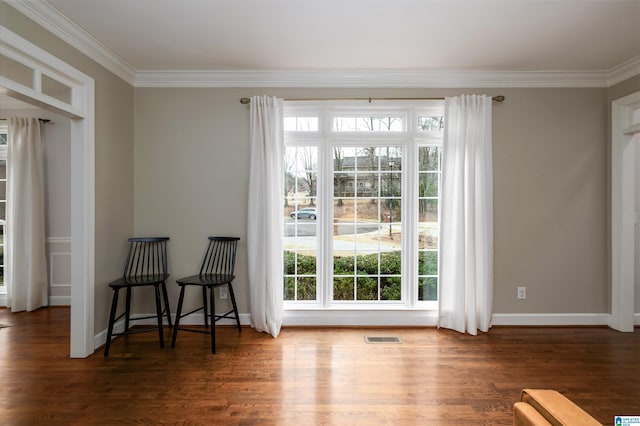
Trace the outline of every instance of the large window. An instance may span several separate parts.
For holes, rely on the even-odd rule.
[[[441,102],[430,101],[419,104],[396,103],[380,106],[285,102],[284,217],[284,294],[285,306],[377,308],[384,307],[430,309],[438,299],[438,244],[443,115]]]

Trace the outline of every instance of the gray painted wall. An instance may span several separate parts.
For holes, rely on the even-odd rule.
[[[609,311],[607,280],[607,186],[606,89],[485,89],[465,92],[504,94],[507,98],[504,104],[495,104],[493,117],[494,149],[495,276],[495,313],[604,313]],[[241,236],[237,280],[240,312],[248,312],[246,257],[246,218],[249,165],[248,129],[249,107],[239,103],[239,98],[263,93],[287,98],[306,97],[425,97],[460,94],[461,90],[353,90],[331,89],[195,89],[137,88],[135,111],[134,224],[137,234],[163,233],[172,237],[171,270],[174,277],[191,273],[197,269],[207,234],[227,234]],[[524,301],[516,299],[516,286],[527,286],[528,298]]]

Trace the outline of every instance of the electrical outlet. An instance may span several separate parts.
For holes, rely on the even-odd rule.
[[[228,297],[228,289],[225,287],[220,287],[219,290],[219,298],[222,299],[227,299]]]
[[[526,287],[518,287],[517,290],[517,299],[526,299]]]

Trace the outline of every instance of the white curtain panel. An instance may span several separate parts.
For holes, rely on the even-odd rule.
[[[256,96],[250,100],[250,170],[248,212],[248,228],[247,233],[250,294],[250,309],[252,325],[255,329],[277,337],[281,328],[283,317],[283,209],[284,202],[283,161],[284,144],[283,121],[283,100],[272,97]]]
[[[7,177],[6,246],[5,255],[7,294],[7,307],[14,311],[31,311],[48,304],[48,286],[45,241],[43,143],[41,139],[40,124],[38,118],[9,118],[8,124]]]
[[[476,335],[478,330],[486,333],[491,326],[493,303],[493,213],[492,180],[492,130],[491,121],[492,97],[474,95],[445,98],[445,124],[443,146],[442,188],[439,271],[440,271],[439,317],[438,326]]]

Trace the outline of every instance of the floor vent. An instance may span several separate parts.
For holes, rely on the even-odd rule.
[[[370,336],[365,336],[365,342],[368,343],[401,343],[400,339],[398,337]]]

